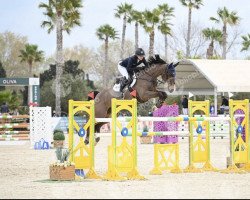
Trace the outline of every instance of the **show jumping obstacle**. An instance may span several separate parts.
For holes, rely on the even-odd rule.
[[[230,117],[209,117],[209,110],[210,106],[209,101],[189,101],[189,117],[137,117],[137,103],[135,99],[131,100],[122,100],[112,99],[112,118],[95,118],[94,113],[94,105],[93,101],[88,102],[84,102],[69,100],[69,148],[71,152],[70,160],[74,162],[78,170],[88,169],[90,173],[86,174],[88,178],[101,178],[96,173],[94,167],[94,134],[95,136],[94,126],[95,122],[112,122],[112,142],[108,149],[108,171],[104,177],[105,180],[141,180],[146,178],[141,176],[137,167],[137,136],[154,135],[179,135],[179,131],[169,132],[137,132],[137,120],[144,121],[173,121],[178,122],[185,121],[189,121],[189,164],[186,169],[181,170],[179,166],[179,144],[154,144],[154,167],[149,174],[162,174],[163,171],[169,171],[177,173],[185,172],[219,171],[211,165],[210,146],[210,134],[209,121],[229,121],[231,125],[230,142],[231,163],[227,169],[221,171],[225,173],[241,173],[246,171],[250,171],[249,132],[249,100],[239,101],[230,100]],[[88,120],[84,126],[80,127],[74,119],[74,114],[85,111],[89,116]],[[90,133],[90,143],[85,146],[83,138],[88,130]],[[239,116],[244,116],[244,120],[239,124],[238,116],[234,113],[240,109],[244,114]],[[130,117],[117,117],[120,111],[126,111],[130,113]],[[79,134],[79,141],[75,147],[74,143],[74,129]],[[122,142],[119,146],[117,142],[118,132],[123,136]],[[246,165],[241,169],[235,167],[238,163]],[[132,142],[128,144],[127,136],[132,136]],[[203,164],[203,168],[197,168],[196,164]],[[242,136],[243,129],[245,132],[245,141]],[[198,113],[202,117],[192,117]],[[123,176],[124,172],[128,175]]]
[[[70,157],[70,161],[75,163],[76,174],[80,177],[84,175],[82,170],[85,169],[89,169],[88,173],[85,177],[92,179],[98,179],[100,178],[95,171],[94,166],[94,149],[95,151],[94,144],[94,123],[93,123],[95,119],[94,113],[94,102],[93,100],[89,101],[76,101],[70,100],[69,103],[69,145]],[[79,112],[86,112],[89,116],[89,118],[86,124],[82,127],[80,127],[78,123],[74,120],[74,115]],[[85,145],[84,141],[84,137],[85,135],[88,130],[90,131],[90,141],[89,145]],[[76,145],[74,145],[75,141],[75,137],[74,133],[76,129],[77,132],[79,137],[79,140]]]
[[[29,125],[26,121],[28,118],[29,120],[29,115],[19,115],[13,116],[15,115],[11,115],[3,114],[5,115],[0,115],[0,141],[13,141],[28,140],[30,139],[29,134],[30,133],[29,129]]]

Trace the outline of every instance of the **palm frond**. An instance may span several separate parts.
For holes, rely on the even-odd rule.
[[[212,21],[216,21],[214,22],[219,23],[220,22],[219,19],[218,19],[214,17],[210,17],[211,22]]]
[[[53,30],[56,25],[57,18],[58,16],[62,16],[63,20],[63,30],[64,30],[68,33],[70,33],[70,29],[71,29],[75,26],[80,26],[80,14],[79,9],[83,7],[82,2],[81,0],[59,0],[61,1],[55,0],[49,0],[48,4],[42,3],[39,4],[39,8],[45,9],[46,10],[42,13],[49,19],[45,21],[40,25],[44,28],[48,28],[48,33],[49,33]]]

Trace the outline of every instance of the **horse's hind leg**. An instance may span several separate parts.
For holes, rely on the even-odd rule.
[[[96,133],[100,133],[100,130],[103,125],[107,123],[97,123],[95,126],[95,141],[96,145],[100,140],[100,137],[98,137],[100,136],[96,137]],[[87,131],[87,134],[84,142],[86,145],[89,144],[89,131]]]
[[[95,135],[96,137],[95,138],[96,145],[100,140],[100,137],[98,136],[96,136],[96,134],[100,133],[100,131],[101,127],[105,124],[108,124],[106,123],[102,122],[104,123],[99,123],[95,125],[95,133],[96,131]]]
[[[98,136],[96,136],[96,134],[101,133],[100,132],[101,127],[105,124],[104,123],[100,123],[96,125],[95,126],[95,131],[96,133],[95,134],[95,140],[96,144],[100,141],[100,137]]]
[[[88,130],[84,141],[85,145],[89,144],[89,133],[90,135],[89,131],[90,130]]]

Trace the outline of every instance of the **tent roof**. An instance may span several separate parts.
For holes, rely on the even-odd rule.
[[[186,60],[182,60],[176,68],[176,91],[174,95],[183,94],[187,94],[190,92],[196,95],[213,95],[214,91],[221,92],[250,92],[250,60],[218,60],[196,59],[190,59]]]

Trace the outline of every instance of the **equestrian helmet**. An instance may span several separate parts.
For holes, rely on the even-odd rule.
[[[135,55],[140,56],[145,56],[145,53],[143,49],[141,48],[137,48],[135,52]]]

